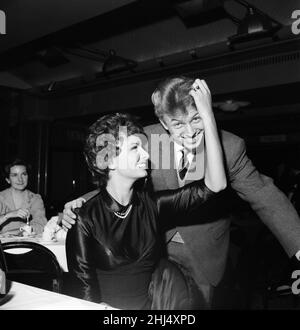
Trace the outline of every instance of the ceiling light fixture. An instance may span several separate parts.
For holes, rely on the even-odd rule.
[[[223,7],[223,0],[171,0],[172,6],[177,14],[183,22],[185,26],[189,28],[210,23],[227,17],[227,13]]]
[[[133,71],[133,69],[137,66],[137,62],[136,62],[132,60],[121,57],[117,55],[116,54],[115,50],[110,49],[112,50],[109,50],[109,54],[103,64],[102,71],[104,75],[109,76],[110,74],[117,73],[125,71]]]
[[[228,45],[232,50],[234,47],[234,45],[242,43],[249,42],[263,38],[270,37],[273,39],[275,34],[283,25],[277,21],[269,16],[265,13],[260,10],[253,5],[244,0],[232,0],[247,8],[246,16],[241,20],[235,17],[228,13],[228,17],[232,20],[238,25],[237,31],[236,35],[234,35],[228,38]]]
[[[47,90],[48,92],[52,92],[56,84],[56,83],[57,82],[53,81],[51,82],[50,82],[47,88]]]
[[[219,102],[213,102],[213,107],[215,107],[225,112],[234,112],[238,110],[242,107],[244,107],[250,104],[250,102],[246,101],[239,101],[232,99],[227,99],[227,100]]]

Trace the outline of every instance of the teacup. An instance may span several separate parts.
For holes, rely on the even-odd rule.
[[[23,236],[28,236],[32,234],[33,230],[32,226],[28,225],[25,225],[19,229],[22,231]]]

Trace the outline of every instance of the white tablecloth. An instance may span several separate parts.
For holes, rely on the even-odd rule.
[[[12,285],[9,292],[4,298],[0,299],[0,310],[111,310],[116,309],[104,304],[98,304],[91,302],[79,299],[65,295],[45,290],[27,285],[16,282],[11,282]]]

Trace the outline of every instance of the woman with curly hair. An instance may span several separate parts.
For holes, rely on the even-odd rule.
[[[179,269],[171,262],[163,259],[165,250],[162,235],[169,229],[189,221],[188,213],[196,210],[201,213],[202,207],[208,199],[214,204],[216,193],[226,188],[226,179],[223,164],[223,159],[215,122],[211,107],[203,107],[203,98],[209,97],[195,84],[191,92],[203,121],[207,148],[207,167],[204,179],[187,185],[179,189],[151,194],[144,184],[147,173],[148,154],[143,145],[147,139],[141,126],[134,122],[127,114],[114,114],[103,116],[90,127],[86,141],[85,152],[87,164],[99,185],[99,193],[84,204],[81,208],[76,210],[78,218],[74,226],[68,231],[66,245],[69,272],[75,277],[74,289],[78,297],[97,302],[103,302],[117,308],[126,309],[190,309],[189,295],[185,293],[188,285]],[[197,223],[207,218],[206,214]]]

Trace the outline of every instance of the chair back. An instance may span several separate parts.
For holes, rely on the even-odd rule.
[[[7,292],[6,273],[7,269],[6,267],[6,263],[4,255],[2,248],[1,241],[0,242],[0,300],[5,296]],[[1,302],[0,304],[1,306]]]
[[[49,249],[42,245],[34,242],[26,241],[19,241],[17,242],[7,242],[2,244],[6,262],[7,270],[7,278],[10,280],[19,282],[55,292],[61,292],[62,282],[62,271],[55,255]],[[23,249],[18,251],[8,251],[13,249]]]
[[[0,242],[0,270],[1,268],[3,272],[6,272],[7,270],[6,262],[2,246],[1,241]]]

